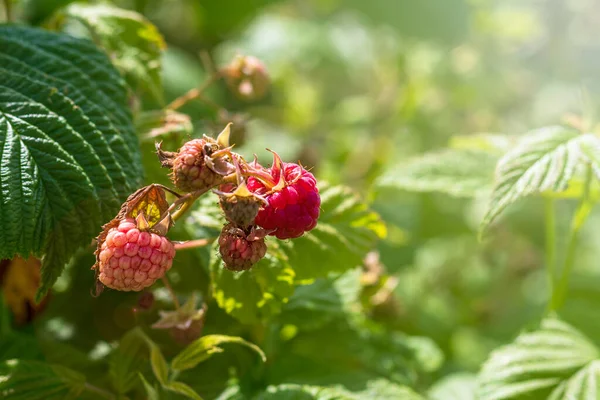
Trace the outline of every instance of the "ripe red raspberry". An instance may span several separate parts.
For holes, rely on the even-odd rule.
[[[270,189],[265,184],[255,177],[248,178],[247,184],[250,191],[264,196],[268,204],[261,208],[255,220],[255,224],[271,232],[270,234],[282,239],[296,238],[315,227],[320,213],[320,198],[314,176],[300,165],[292,163],[283,163],[279,161],[270,169],[266,170],[271,176],[273,181],[279,183]]]
[[[139,230],[136,226],[135,220],[131,218],[124,218],[118,226],[109,230],[100,248],[99,259],[99,281],[106,286],[114,289],[126,291],[139,291],[153,284],[157,279],[162,277],[171,267],[173,258],[175,254],[175,247],[166,237],[153,233]]]
[[[264,235],[247,234],[241,229],[236,227],[231,224],[227,224],[223,228],[218,240],[220,253],[226,268],[233,271],[241,271],[249,269],[255,264],[263,258],[266,253],[267,247],[264,240]]]

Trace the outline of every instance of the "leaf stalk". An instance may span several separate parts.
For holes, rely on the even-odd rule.
[[[593,201],[590,200],[590,189],[592,177],[592,172],[590,164],[586,165],[584,188],[582,197],[572,219],[569,235],[565,260],[560,279],[559,279],[553,292],[549,307],[549,311],[555,311],[561,308],[565,302],[567,294],[571,272],[574,264],[579,234],[581,229],[588,217],[593,207]]]

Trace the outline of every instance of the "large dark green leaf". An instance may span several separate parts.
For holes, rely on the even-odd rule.
[[[303,330],[316,329],[335,318],[343,318],[354,313],[358,313],[361,309],[359,301],[359,297],[362,287],[360,282],[361,268],[356,268],[334,277],[320,278],[311,284],[298,286],[290,299],[284,306],[279,319],[281,323],[294,325]]]
[[[129,85],[136,92],[146,90],[158,98],[162,98],[161,71],[161,54],[166,45],[162,36],[154,25],[141,14],[135,12],[104,4],[73,4],[66,8],[67,16],[82,23],[89,30],[91,38],[109,54],[113,63],[125,76]]]
[[[0,84],[0,213],[5,227],[0,234],[0,258],[11,258],[18,254],[25,256],[31,254],[44,255],[40,296],[51,287],[65,264],[77,248],[88,243],[98,232],[101,225],[115,215],[121,202],[137,187],[141,176],[139,152],[122,80],[107,58],[89,42],[35,29],[15,26],[0,26],[0,72],[3,78]]]
[[[212,252],[212,259],[210,264],[213,290],[213,295],[220,307],[244,323],[250,323],[279,314],[282,306],[293,292],[294,288],[294,270],[280,258],[268,253],[264,259],[259,262],[248,271],[238,272],[233,272],[224,268],[218,251],[215,247]]]

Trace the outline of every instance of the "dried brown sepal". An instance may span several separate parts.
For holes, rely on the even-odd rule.
[[[200,337],[207,311],[207,305],[203,303],[198,309],[197,304],[198,300],[196,295],[192,294],[183,306],[176,310],[172,311],[159,311],[160,319],[152,325],[152,329],[167,329],[175,340],[182,344],[187,344]]]
[[[167,151],[162,150],[162,141],[160,142],[156,142],[155,145],[156,150],[159,161],[162,167],[167,168],[172,168],[173,166],[174,159],[176,158],[178,154],[177,152],[173,152]]]

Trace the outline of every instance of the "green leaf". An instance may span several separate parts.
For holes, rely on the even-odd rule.
[[[255,397],[255,400],[324,400],[356,400],[352,395],[341,388],[323,387],[317,386],[290,384],[283,384],[276,386],[269,386],[266,390]]]
[[[66,15],[71,18],[82,23],[89,31],[91,36],[110,56],[113,63],[125,76],[130,87],[136,92],[147,90],[158,99],[162,100],[161,67],[161,52],[166,47],[164,39],[154,25],[143,16],[135,12],[103,4],[88,5],[84,4],[73,4],[66,8]]]
[[[209,358],[220,345],[227,343],[236,343],[248,347],[257,353],[265,363],[266,357],[263,351],[257,346],[239,337],[220,335],[207,335],[196,340],[179,353],[172,361],[171,364],[172,369],[180,371],[183,370],[193,368],[201,362]],[[220,352],[218,349],[216,352]]]
[[[501,134],[487,133],[477,133],[479,134],[457,135],[450,138],[448,145],[451,149],[470,150],[477,150],[492,153],[501,156],[513,147],[516,141],[517,136],[510,136]]]
[[[140,329],[136,328],[124,334],[120,341],[118,348],[111,353],[109,361],[109,375],[113,385],[117,392],[121,394],[128,393],[137,384],[136,377],[147,362],[146,350],[146,343],[143,337],[139,335]]]
[[[121,79],[106,57],[89,42],[31,28],[12,26],[0,26],[0,72],[3,78],[0,84],[0,157],[0,213],[5,227],[0,234],[0,258],[9,259],[17,255],[43,255],[42,282],[38,294],[38,299],[50,288],[78,247],[88,244],[98,232],[102,224],[113,217],[128,194],[136,188],[141,178],[138,146],[126,100],[126,92]]]
[[[581,379],[581,374],[591,362],[598,359],[599,351],[585,336],[569,325],[557,319],[545,319],[542,323],[540,329],[532,332],[522,334],[511,344],[494,351],[489,359],[484,365],[478,377],[479,382],[478,399],[483,400],[504,400],[538,398],[547,398],[554,389],[556,393],[562,393],[575,382]],[[586,372],[595,372],[593,368]]]
[[[190,399],[197,400],[202,400],[202,397],[197,394],[191,387],[184,383],[175,381],[174,382],[170,382],[163,386],[166,389],[183,395]]]
[[[366,389],[353,393],[354,397],[358,400],[381,399],[379,400],[392,399],[415,400],[424,400],[422,397],[410,388],[404,385],[399,385],[388,380],[384,379],[375,379],[377,380],[368,381]],[[467,400],[466,398],[461,400]]]
[[[475,376],[467,373],[457,373],[446,376],[434,384],[429,391],[429,398],[432,400],[475,400],[476,390],[477,385]]]
[[[23,333],[15,332],[11,332],[0,336],[0,361],[6,361],[15,358],[30,360],[44,360],[45,358],[39,343],[34,336]],[[1,299],[4,296],[0,296]]]
[[[211,256],[210,268],[211,272],[212,294],[220,307],[243,323],[253,323],[270,317],[279,313],[284,302],[292,295],[294,288],[294,270],[282,258],[274,256],[273,251],[268,252],[266,256],[248,271],[236,272],[229,271],[222,266],[222,261],[218,252],[218,243],[215,243]],[[276,244],[269,240],[268,245]]]
[[[0,398],[9,398],[13,400],[57,400],[76,399],[84,389],[85,383],[85,377],[77,372],[63,367],[34,361],[24,361],[13,359],[0,364]]]
[[[528,133],[520,143],[503,157],[499,161],[496,170],[495,183],[489,206],[481,224],[482,233],[506,208],[518,200],[533,194],[537,194],[547,191],[560,192],[566,189],[577,168],[584,162],[591,162],[593,168],[597,174],[600,169],[600,139],[591,134],[580,134],[575,131],[560,127],[550,127],[541,129]]]
[[[307,332],[301,331],[295,336],[282,344],[277,353],[277,367],[269,369],[269,382],[286,382],[291,381],[306,384],[326,386],[336,384],[342,384],[350,390],[362,390],[368,381],[379,378],[384,378],[398,384],[409,384],[415,381],[419,373],[429,373],[440,367],[444,357],[441,352],[431,340],[423,338],[413,338],[400,333],[391,331],[367,321],[360,323],[351,318],[352,323],[342,320],[335,320],[320,329]]]
[[[168,365],[160,349],[157,345],[151,345],[150,348],[150,356],[151,366],[154,374],[157,380],[163,385],[168,381]]]
[[[287,256],[288,262],[294,270],[298,281],[311,281],[316,278],[325,277],[333,272],[344,272],[362,264],[362,260],[368,251],[372,250],[377,240],[386,236],[386,228],[379,215],[370,209],[367,205],[356,193],[344,186],[332,186],[325,184],[319,184],[321,199],[321,213],[318,224],[313,230],[296,239],[280,242],[282,252]]]
[[[469,149],[445,149],[445,150],[429,153],[412,159],[385,173],[376,184],[380,187],[390,187],[412,192],[437,192],[456,197],[474,197],[480,194],[488,192],[493,182],[494,168],[498,159],[498,155],[488,151]]]
[[[600,398],[600,360],[595,360],[590,363],[584,368],[579,371],[568,380],[562,383],[548,398],[548,400],[595,400]]]
[[[162,385],[166,383],[169,379],[169,367],[158,345],[139,328],[134,328],[125,334],[121,340],[119,347],[111,356],[109,373],[116,389],[121,393],[125,393],[132,389],[137,383],[136,377],[147,361],[140,356],[146,351],[141,348],[147,348],[150,352],[150,365],[156,379]]]
[[[362,289],[360,278],[362,272],[359,267],[334,277],[316,279],[314,283],[297,287],[294,293],[285,305],[279,318],[280,323],[294,325],[303,330],[316,329],[329,322],[336,317],[344,317],[354,312],[360,311],[359,297]]]
[[[377,379],[379,380],[369,381],[365,390],[357,392],[352,392],[339,386],[325,387],[321,386],[290,384],[285,384],[274,386],[269,386],[266,390],[255,397],[254,400],[384,400],[391,399],[414,400],[423,400],[423,398],[406,386],[398,385],[383,379]]]
[[[160,400],[160,398],[157,389],[148,382],[145,378],[142,373],[137,374],[141,380],[147,395],[147,400]]]

